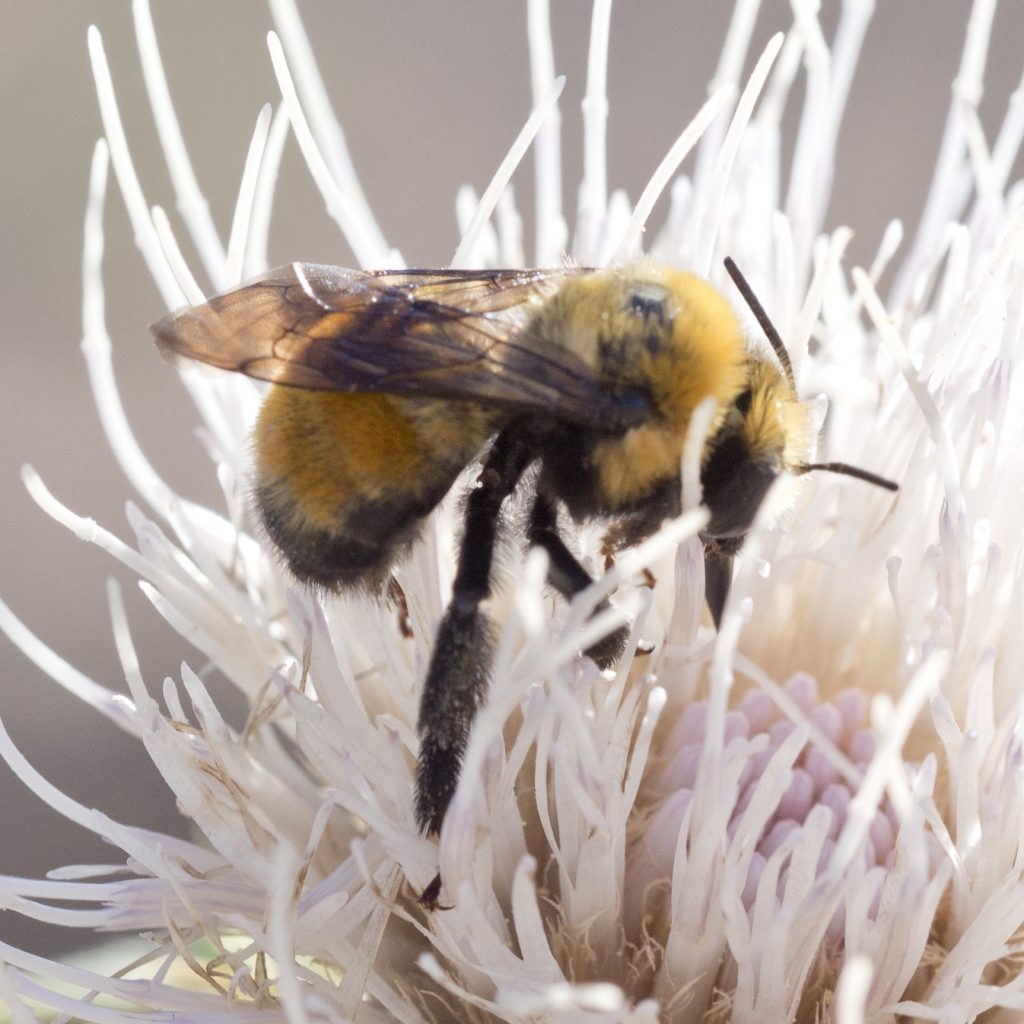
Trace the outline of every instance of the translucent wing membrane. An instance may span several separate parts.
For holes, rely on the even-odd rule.
[[[163,352],[276,383],[313,389],[376,392],[500,403],[516,411],[545,413],[561,420],[595,426],[628,420],[631,412],[603,388],[594,371],[566,348],[537,340],[527,329],[536,310],[568,276],[588,272],[580,268],[509,270],[362,272],[323,265],[294,263],[269,272],[202,305],[167,315],[151,327]]]

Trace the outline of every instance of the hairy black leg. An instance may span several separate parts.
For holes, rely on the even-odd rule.
[[[500,509],[531,460],[535,449],[517,423],[498,435],[484,464],[477,487],[467,496],[464,531],[451,601],[440,624],[420,704],[418,727],[420,746],[416,780],[416,821],[424,834],[438,834],[454,791],[473,719],[487,689],[492,652],[491,624],[479,605],[490,593],[492,561]]]
[[[569,601],[594,581],[568,548],[558,531],[555,509],[549,500],[538,494],[533,504],[528,532],[528,542],[544,549],[549,557],[548,579],[551,585]],[[620,627],[590,647],[586,653],[602,668],[610,667],[622,656],[628,636],[628,628]],[[601,611],[609,608],[608,601],[602,601],[594,611]]]

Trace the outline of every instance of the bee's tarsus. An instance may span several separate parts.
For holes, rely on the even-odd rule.
[[[385,594],[387,601],[396,609],[400,633],[404,639],[410,639],[414,636],[408,603],[404,592],[396,577],[392,575],[386,583]]]
[[[438,900],[442,884],[440,873],[437,873],[428,885],[422,892],[418,898],[419,904],[428,911],[447,910],[453,909],[451,906],[441,905]]]
[[[613,667],[621,658],[624,653],[629,634],[629,627],[623,626],[612,631],[600,640],[588,647],[584,653],[594,661],[602,670]],[[598,610],[608,607],[607,601],[598,606]]]

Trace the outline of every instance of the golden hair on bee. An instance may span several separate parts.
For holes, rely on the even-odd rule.
[[[483,606],[491,592],[493,555],[502,506],[514,491],[529,488],[526,541],[548,552],[550,584],[569,600],[593,582],[563,538],[559,515],[606,522],[618,545],[635,544],[681,510],[681,453],[693,412],[709,396],[717,403],[701,461],[701,483],[710,518],[704,532],[707,602],[716,625],[724,609],[734,558],[771,483],[784,471],[831,470],[895,490],[890,481],[840,463],[808,464],[807,407],[799,401],[786,348],[731,259],[725,265],[772,344],[770,354],[749,347],[738,318],[721,292],[694,274],[650,262],[603,269],[357,271],[298,262],[270,271],[199,306],[170,314],[152,326],[162,351],[271,382],[254,432],[255,500],[262,526],[296,578],[328,592],[355,587],[382,590],[394,564],[463,470],[479,456],[483,467],[465,502],[464,530],[450,603],[439,626],[420,705],[416,813],[422,831],[436,834],[455,788],[468,733],[488,682],[493,630]],[[622,627],[585,652],[604,668],[619,659],[628,635]],[[436,902],[434,885],[423,897]]]

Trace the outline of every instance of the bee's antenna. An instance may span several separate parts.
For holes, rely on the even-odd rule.
[[[725,268],[751,310],[773,349],[783,369],[792,390],[796,393],[796,386],[791,361],[784,343],[747,281],[731,257],[725,257],[724,262]]]
[[[823,471],[850,476],[891,491],[898,491],[898,484],[871,472],[840,462],[828,462],[826,463],[802,464],[794,468],[794,472],[800,475],[813,471]]]
[[[792,365],[785,345],[761,304],[753,292],[748,282],[731,257],[725,257],[724,266],[739,291],[753,313],[775,353],[795,394],[796,388]],[[814,471],[823,471],[849,476],[891,491],[898,491],[898,484],[871,472],[840,462],[829,462],[825,463],[801,464],[792,470],[799,475]]]

